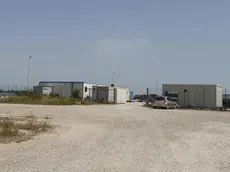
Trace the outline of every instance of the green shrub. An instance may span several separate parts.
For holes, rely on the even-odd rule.
[[[46,105],[72,105],[76,104],[76,99],[72,98],[55,97],[54,97],[43,97],[41,103],[41,104]]]
[[[76,102],[77,100],[73,98],[65,98],[64,100],[64,104],[67,105],[76,104]]]
[[[72,96],[73,98],[80,99],[80,90],[76,89],[74,91],[73,89]]]
[[[60,97],[59,94],[51,93],[48,95],[53,98],[56,97]]]
[[[28,96],[29,97],[35,95],[35,92],[30,90],[22,90],[14,92],[17,94],[15,95],[22,96]]]

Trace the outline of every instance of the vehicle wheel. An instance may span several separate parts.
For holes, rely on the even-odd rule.
[[[155,109],[156,109],[156,106],[152,107]]]

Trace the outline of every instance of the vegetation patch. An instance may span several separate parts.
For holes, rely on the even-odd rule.
[[[90,99],[85,99],[81,101],[81,104],[84,105],[92,105],[97,104],[99,103],[95,101]]]
[[[13,96],[4,96],[0,97],[0,103],[17,104],[24,104],[43,105],[75,105],[79,104],[83,105],[110,104],[114,104],[116,103],[108,102],[107,102],[103,100],[99,100],[97,101],[93,100],[89,97],[88,97],[83,100],[81,98],[79,95],[80,95],[80,91],[77,89],[73,91],[71,97],[61,97],[57,94],[43,95],[38,95],[34,92],[30,91],[21,91],[15,92],[15,95]]]
[[[75,105],[75,104],[80,101],[74,98],[67,98],[55,96],[12,96],[8,97],[0,98],[0,103],[4,103],[19,104],[32,104],[49,105]]]
[[[41,118],[39,118],[32,114],[32,111],[31,113],[26,115],[22,117],[16,117],[8,116],[0,117],[0,143],[18,142],[17,143],[31,139],[34,136],[41,133],[46,132],[53,129],[54,127],[55,126],[51,124],[51,118],[47,117]]]

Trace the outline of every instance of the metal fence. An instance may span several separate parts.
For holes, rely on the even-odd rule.
[[[0,85],[0,90],[3,91],[11,91],[14,90],[12,91],[24,90],[28,90],[28,86],[15,84],[3,84],[5,85]],[[30,89],[32,89],[31,87]]]
[[[0,85],[0,97],[5,96],[9,96],[7,97],[11,96],[20,95],[19,92],[24,92],[34,90],[32,89],[28,90],[28,87],[26,86],[22,86],[15,84],[7,84],[5,85]]]

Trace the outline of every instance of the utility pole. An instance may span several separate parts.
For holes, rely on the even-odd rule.
[[[204,101],[205,97],[204,88],[203,86],[203,109],[205,106],[205,99]]]
[[[27,88],[29,92],[30,86],[30,67],[31,63],[30,62],[32,57],[31,55],[28,59],[28,81]]]
[[[10,87],[8,83],[7,94],[8,98],[9,97],[9,93],[10,89],[9,87]]]
[[[149,102],[149,88],[146,89],[147,94],[146,99],[146,104],[150,103]]]
[[[156,82],[156,97],[158,94],[158,79]]]
[[[227,100],[227,91],[225,87],[225,92],[224,105],[225,111],[228,107]]]
[[[184,89],[184,107],[186,107],[186,94],[188,90],[185,88]]]
[[[112,85],[115,86],[115,72],[113,72],[112,79]]]

